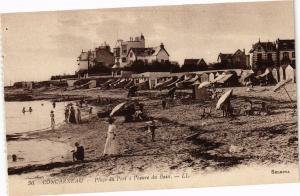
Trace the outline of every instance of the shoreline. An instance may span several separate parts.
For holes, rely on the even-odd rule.
[[[244,97],[252,97],[254,104],[263,101],[272,104],[273,114],[268,116],[238,116],[232,119],[228,118],[221,118],[221,111],[213,111],[212,117],[201,118],[202,107],[206,107],[208,103],[205,103],[189,100],[171,102],[166,110],[161,110],[159,96],[153,96],[154,91],[136,98],[145,105],[147,114],[157,120],[157,140],[152,143],[144,121],[127,123],[117,122],[117,134],[120,156],[103,158],[102,154],[105,143],[108,123],[106,119],[99,118],[95,116],[84,120],[82,124],[64,124],[53,131],[49,130],[28,133],[28,137],[36,139],[46,139],[56,142],[63,142],[71,146],[78,142],[85,147],[86,161],[82,163],[69,161],[48,163],[40,165],[38,164],[25,167],[8,167],[9,175],[24,174],[33,175],[37,173],[53,176],[76,176],[93,174],[114,175],[120,171],[142,173],[150,170],[173,171],[190,169],[194,172],[206,172],[212,170],[220,170],[234,168],[240,165],[255,164],[292,164],[297,162],[298,157],[297,144],[297,116],[293,113],[294,109],[293,104],[286,97],[279,94],[270,95],[270,87],[261,92],[246,92],[244,88],[234,88],[235,96],[233,102],[234,107],[239,108],[243,102]],[[127,96],[125,91],[116,95],[114,90],[102,91],[96,89],[80,91],[81,94],[86,94],[93,103],[100,92],[102,97],[109,97],[113,99],[113,106],[119,100]],[[232,147],[242,146],[244,149],[232,151]],[[64,93],[78,94],[77,90]],[[277,122],[278,118],[283,119],[281,124]],[[280,146],[278,149],[273,146]],[[296,89],[292,85],[292,90]]]

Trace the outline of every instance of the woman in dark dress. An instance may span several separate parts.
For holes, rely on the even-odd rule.
[[[75,114],[75,110],[73,106],[71,106],[69,120],[70,123],[74,123],[75,125],[76,121]]]

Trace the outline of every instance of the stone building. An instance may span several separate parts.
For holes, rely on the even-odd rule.
[[[257,70],[263,70],[268,67],[285,65],[292,64],[290,65],[295,65],[295,40],[292,39],[288,40],[283,40],[277,39],[276,42],[261,42],[260,40],[256,43],[252,45],[252,49],[250,50],[251,58],[252,62],[251,63],[252,69]]]
[[[112,51],[111,50],[110,46],[105,44],[105,45],[95,48],[95,58],[94,60],[95,64],[100,64],[105,66],[110,67],[114,64],[114,56]]]
[[[142,33],[140,37],[136,37],[134,38],[132,37],[131,36],[129,41],[124,41],[120,39],[118,40],[114,49],[114,54],[115,60],[114,58],[115,64],[115,68],[117,67],[121,68],[126,66],[128,63],[127,57],[128,53],[131,48],[145,48],[145,38],[143,34]]]
[[[245,53],[245,49],[242,50],[238,49],[235,53],[220,53],[217,60],[220,65],[221,68],[232,69],[248,69],[250,65],[250,56]]]
[[[184,59],[184,63],[181,68],[183,72],[184,71],[201,71],[206,70],[208,69],[207,64],[203,58],[199,59]]]
[[[295,40],[292,39],[288,40],[282,40],[278,39],[276,40],[277,54],[277,65],[290,64],[293,66],[295,65],[295,59],[296,61],[295,52]]]

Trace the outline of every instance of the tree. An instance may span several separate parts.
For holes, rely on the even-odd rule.
[[[145,63],[141,60],[136,60],[138,61],[134,61],[131,65],[124,68],[123,69],[123,70],[128,71],[132,71],[137,73],[150,72],[178,72],[180,69],[178,64],[173,64],[168,61],[162,62],[155,61],[149,64]]]
[[[89,69],[88,73],[91,74],[101,74],[99,73],[103,74],[107,74],[111,73],[111,68],[102,64],[103,63],[100,63],[96,64],[92,67]]]

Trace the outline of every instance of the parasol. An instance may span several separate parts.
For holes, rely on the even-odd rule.
[[[290,78],[286,80],[283,80],[278,83],[277,84],[274,88],[273,91],[276,92],[282,88],[284,88],[285,85],[292,81],[292,79]]]
[[[203,87],[207,87],[211,85],[211,82],[205,81],[201,83],[198,87],[199,89]]]
[[[285,87],[285,85],[291,82],[292,80],[292,78],[290,78],[286,80],[283,80],[278,83],[277,84],[274,88],[273,91],[276,92],[280,90],[282,87],[284,89],[290,100],[291,102],[292,100],[288,92]]]
[[[254,72],[249,72],[245,73],[246,74],[242,77],[243,79],[244,80],[245,80],[249,78],[253,75],[254,75]]]
[[[122,108],[126,103],[127,102],[123,102],[114,107],[110,114],[110,116],[112,116]]]
[[[195,82],[191,84],[192,86],[199,85],[201,84],[199,80],[196,80]]]
[[[216,105],[216,109],[220,109],[221,105],[230,97],[233,91],[233,89],[232,89],[230,90],[229,90],[222,95],[219,99]]]

